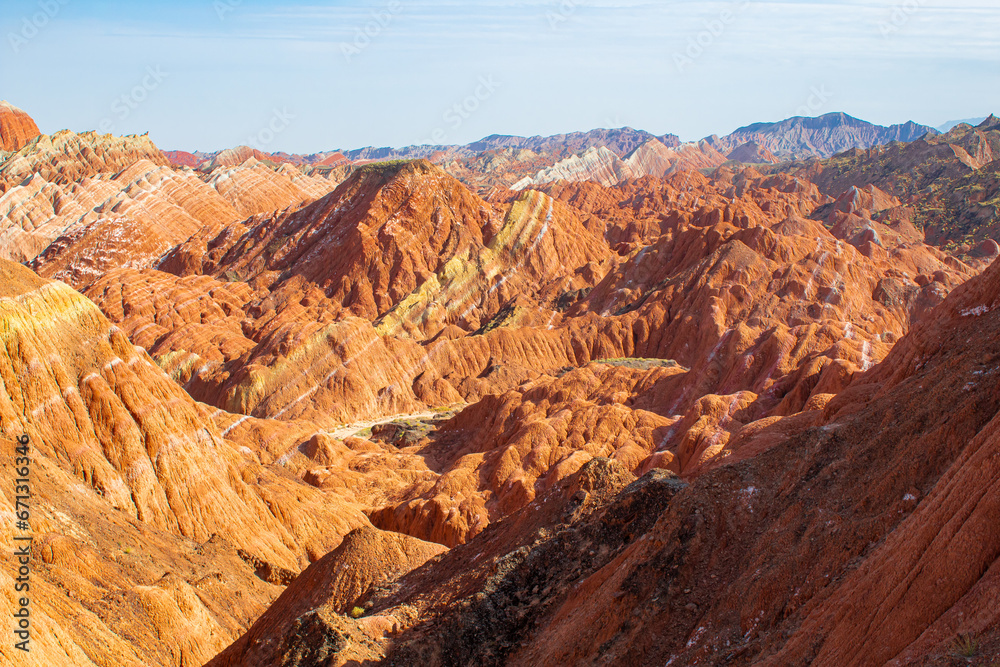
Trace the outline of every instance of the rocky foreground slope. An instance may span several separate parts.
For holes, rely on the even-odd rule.
[[[778,665],[946,664],[961,642],[983,665],[998,652],[993,512],[997,339],[1000,276],[990,198],[995,129],[992,121],[913,142],[782,165],[763,143],[745,143],[728,152],[631,131],[585,133],[547,140],[492,137],[480,153],[333,167],[234,150],[191,168],[170,163],[147,138],[66,133],[39,137],[1,158],[0,253],[0,305],[0,427],[7,456],[24,433],[32,440],[35,657],[54,665],[561,665],[565,664]],[[584,180],[559,178],[508,189],[555,155]],[[4,607],[14,610],[13,557],[4,553]],[[4,478],[4,511],[14,511],[13,479]],[[924,215],[947,200],[947,220]],[[948,224],[967,229],[959,246]],[[1,645],[5,661],[24,658]]]
[[[263,468],[219,412],[194,402],[88,300],[62,283],[46,281],[19,265],[0,259],[0,376],[2,380],[0,399],[4,455],[13,461],[16,438],[27,434],[31,444],[32,611],[37,640],[32,655],[47,664],[186,664],[203,661],[275,595],[274,586],[338,543],[343,534],[368,522],[357,508],[324,505],[318,492],[296,480]],[[4,510],[13,516],[13,467],[5,466]],[[3,567],[4,603],[11,610],[16,599],[10,567]],[[274,435],[287,440],[301,437],[302,427],[277,424]],[[8,521],[3,528],[9,544],[15,527]],[[12,646],[5,642],[0,651],[12,661]],[[15,561],[10,551],[4,552],[6,566]]]

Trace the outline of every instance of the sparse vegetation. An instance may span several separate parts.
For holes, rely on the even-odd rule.
[[[274,239],[267,245],[266,250],[269,255],[274,255],[284,247],[290,238],[288,235],[283,235]]]
[[[954,652],[958,657],[971,658],[976,656],[979,651],[979,644],[977,639],[970,633],[961,633],[955,639],[952,646]]]
[[[509,304],[503,308],[491,319],[484,324],[476,331],[469,335],[474,336],[479,336],[484,335],[496,329],[514,324],[517,317],[523,309],[513,304]]]
[[[357,619],[362,617],[365,613],[365,609],[358,606],[356,606],[351,609],[349,614],[351,618]]]
[[[397,170],[402,167],[413,162],[415,160],[398,159],[376,162],[364,165],[356,170],[361,174],[385,174]]]

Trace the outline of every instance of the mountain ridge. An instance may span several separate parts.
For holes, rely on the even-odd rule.
[[[466,144],[430,145],[411,145],[403,147],[365,147],[353,149],[342,148],[305,155],[269,154],[277,161],[288,161],[300,164],[315,164],[337,153],[352,161],[374,161],[399,159],[433,158],[437,153],[452,157],[468,157],[472,154],[509,148],[525,149],[537,152],[556,151],[575,153],[594,147],[604,146],[621,158],[651,140],[658,140],[669,148],[677,148],[683,143],[676,134],[659,135],[629,127],[611,129],[603,128],[547,136],[535,135],[530,137],[494,134]],[[771,123],[761,122],[745,126],[721,138],[716,135],[702,138],[726,155],[743,144],[754,141],[779,157],[801,157],[808,146],[796,144],[792,149],[784,149],[766,136],[765,130],[796,124],[815,129],[829,129],[836,120],[842,126],[865,129],[871,140],[864,147],[896,140],[910,141],[929,131],[938,132],[933,128],[910,122],[886,127],[868,123],[839,111],[814,118],[795,117]],[[858,145],[858,141],[848,144],[846,139],[831,147],[822,146],[813,155],[822,158]],[[206,153],[187,153],[174,151],[180,160],[192,155],[206,163],[225,151]]]

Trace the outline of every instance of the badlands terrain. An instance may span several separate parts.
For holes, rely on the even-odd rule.
[[[40,131],[28,114],[5,102],[0,105],[0,425],[4,478],[0,599],[8,619],[19,609],[17,539],[30,536],[30,654],[0,642],[0,664],[57,666],[560,665],[1000,665],[1000,245],[1000,119],[958,125],[943,134],[913,123],[883,128],[840,114],[754,125],[692,143],[627,128],[531,138],[494,136],[463,146],[345,149],[307,155],[269,154],[245,146],[215,153],[163,152],[147,137]],[[17,525],[14,463],[22,435],[30,442],[30,529]]]

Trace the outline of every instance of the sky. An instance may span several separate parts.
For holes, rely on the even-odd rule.
[[[932,126],[1000,111],[1000,4],[997,0],[797,1],[736,0],[729,2],[593,0],[514,1],[390,0],[295,3],[254,0],[89,1],[85,0],[4,0],[0,15],[0,97],[29,112],[44,132],[97,130],[118,135],[147,132],[162,150],[212,151],[244,144],[267,151],[303,153],[363,147],[467,143],[491,134],[544,135],[622,125],[694,140],[757,122],[839,111],[884,125],[912,120]]]

